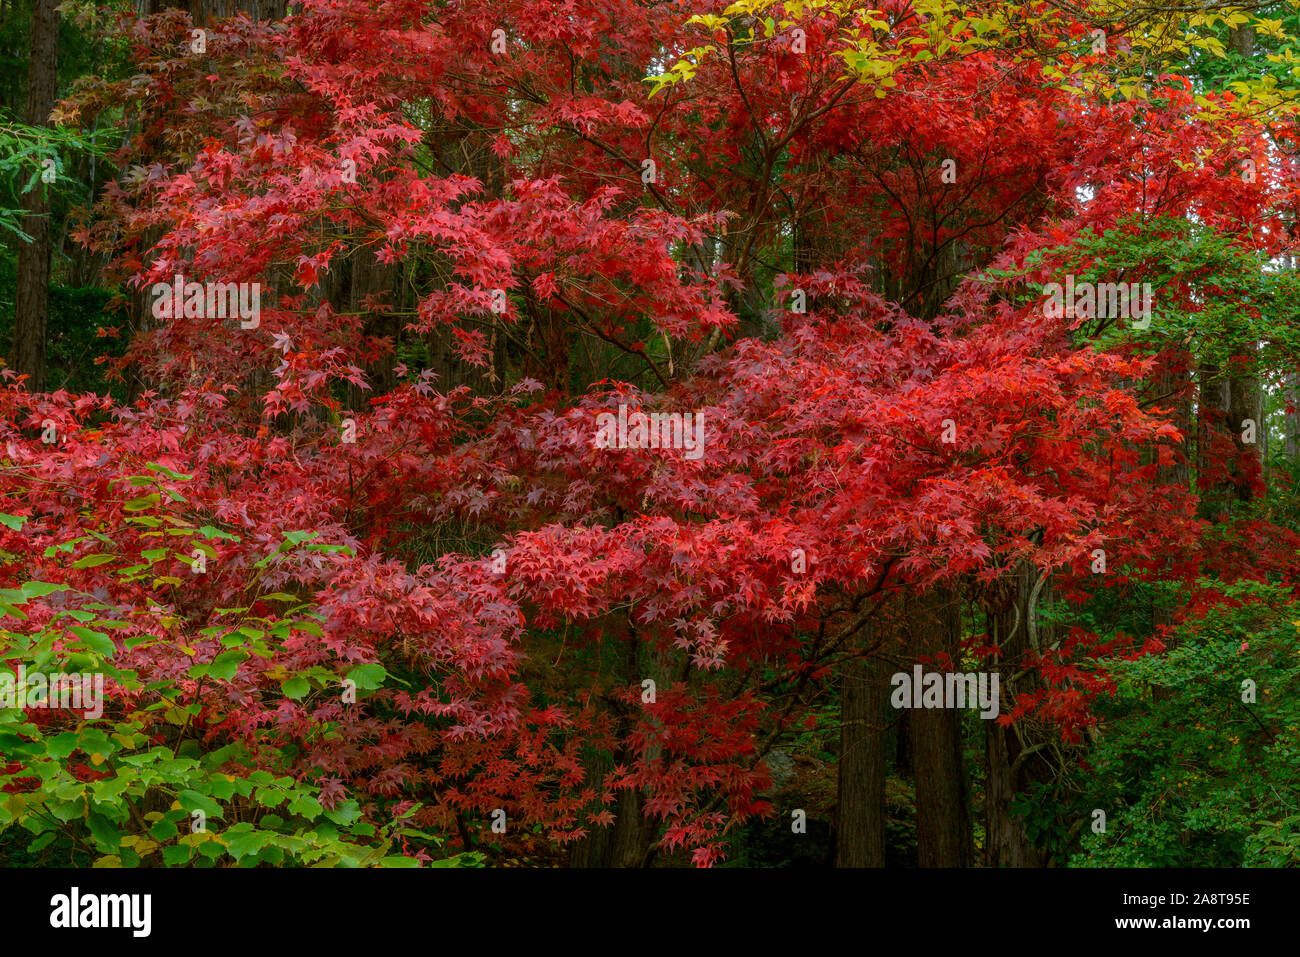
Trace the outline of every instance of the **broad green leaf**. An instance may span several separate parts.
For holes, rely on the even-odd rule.
[[[203,811],[209,819],[221,819],[224,815],[221,805],[210,798],[193,790],[182,790],[178,796],[178,800],[185,811],[190,812],[197,810]]]
[[[363,664],[352,668],[348,673],[347,677],[354,681],[359,689],[368,690],[373,690],[381,687],[387,674],[383,666],[379,664]]]
[[[232,680],[237,672],[238,665],[249,657],[245,652],[238,650],[227,650],[218,655],[214,660],[209,671],[212,676],[221,680],[228,681]]]

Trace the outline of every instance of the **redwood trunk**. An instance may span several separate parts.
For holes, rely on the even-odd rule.
[[[986,867],[1045,867],[1046,855],[1032,844],[1019,818],[1012,811],[1013,802],[1033,782],[1051,780],[1054,768],[1040,755],[1024,755],[1025,748],[1042,743],[1040,729],[1022,725],[1020,729],[1003,727],[991,718],[984,722],[986,766],[985,799]],[[1000,653],[987,667],[999,674],[1002,711],[1010,708],[1019,695],[1037,688],[1032,673],[1016,683],[1013,676],[1027,668],[1027,654],[1031,649],[1031,615],[1037,617],[1030,602],[1037,573],[1022,563],[1010,577],[991,588],[986,608],[990,639]],[[1047,647],[1053,639],[1046,627],[1034,625],[1039,648]],[[1038,604],[1047,601],[1046,591],[1039,591]]]
[[[12,362],[13,369],[30,377],[25,385],[32,391],[44,391],[46,384],[46,349],[48,326],[51,243],[50,234],[48,187],[40,181],[22,197],[22,229],[32,240],[19,243],[16,268],[16,305]],[[58,13],[56,0],[36,0],[32,16],[26,121],[30,126],[45,126],[54,107],[57,88]]]
[[[836,867],[883,867],[885,863],[885,818],[886,740],[887,718],[885,711],[888,693],[886,669],[877,659],[858,658],[847,663],[841,671],[841,726],[837,789]]]
[[[920,867],[969,867],[973,865],[973,845],[967,786],[962,751],[961,714],[953,708],[920,708],[911,712],[913,774],[916,796],[918,863]],[[955,665],[959,662],[960,617],[956,597],[946,592],[937,592],[912,602],[908,610],[908,624],[912,646],[920,658],[946,654]],[[942,670],[944,666],[930,662],[925,670]]]

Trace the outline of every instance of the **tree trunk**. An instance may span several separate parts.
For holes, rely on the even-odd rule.
[[[1184,435],[1183,444],[1173,446],[1176,458],[1174,463],[1158,467],[1158,482],[1162,485],[1175,485],[1190,490],[1190,471],[1188,457],[1194,439],[1192,427],[1192,407],[1193,389],[1192,372],[1195,360],[1187,350],[1170,351],[1159,381],[1159,395],[1166,396],[1158,404],[1169,408],[1171,422]]]
[[[615,824],[603,836],[594,831],[572,848],[569,856],[570,866],[634,868],[648,866],[657,828],[654,822],[646,819],[643,808],[644,797],[640,789],[626,789],[620,794],[615,814]],[[623,658],[620,676],[625,684],[639,683],[642,678],[642,646],[637,628],[629,613],[627,618],[613,617],[608,635],[621,637]],[[608,775],[616,765],[630,765],[636,755],[624,743],[611,755],[598,755],[587,767],[587,781],[599,781],[598,790],[608,786]],[[637,723],[637,716],[619,707],[617,720],[618,736],[621,742],[627,742]]]
[[[338,272],[346,277],[346,290],[330,299],[345,298],[350,312],[364,315],[362,334],[366,340],[385,338],[392,340],[393,350],[366,364],[365,370],[368,387],[364,389],[351,383],[347,387],[347,409],[354,411],[368,411],[371,397],[388,393],[396,386],[396,347],[401,337],[402,322],[382,308],[394,306],[391,301],[400,277],[396,266],[379,262],[371,247],[362,247],[355,250]],[[373,308],[368,305],[368,300],[375,304]]]
[[[1249,373],[1224,374],[1217,366],[1203,365],[1200,370],[1198,476],[1201,517],[1214,521],[1224,519],[1230,502],[1248,502],[1254,499],[1261,484],[1267,437],[1262,412],[1262,397],[1258,380]],[[1242,437],[1252,422],[1254,433],[1253,443],[1246,443]]]
[[[962,716],[956,708],[918,708],[911,712],[914,784],[916,793],[918,860],[919,867],[969,867],[973,865],[973,842],[962,748],[961,727]],[[907,624],[911,646],[918,658],[946,654],[953,665],[959,664],[960,616],[956,596],[946,591],[938,591],[908,603]],[[924,666],[928,670],[942,670],[945,666],[933,662]]]
[[[1042,867],[1046,856],[1036,848],[1011,810],[1012,802],[1032,781],[1050,779],[1052,769],[1046,762],[1034,757],[1022,759],[1024,729],[1002,727],[993,719],[985,723],[986,772],[985,795],[985,864],[990,867]],[[1031,598],[1036,577],[1031,568],[1022,564],[1011,578],[990,595],[987,617],[991,642],[1000,649],[994,667],[998,674],[1003,707],[1009,707],[1017,695],[1031,689],[1028,685],[1014,686],[1011,678],[1023,667],[1025,654],[1031,648],[1030,629]],[[1051,643],[1051,636],[1036,628],[1039,647]],[[1044,600],[1040,591],[1038,602]]]
[[[1232,471],[1233,485],[1232,491],[1237,501],[1248,502],[1255,499],[1263,481],[1263,470],[1267,449],[1267,431],[1263,417],[1262,393],[1257,377],[1246,375],[1233,377],[1228,383],[1229,399],[1229,429],[1235,433],[1238,454]],[[1244,443],[1242,437],[1246,422],[1254,423],[1254,444]]]
[[[1234,50],[1243,57],[1253,57],[1255,46],[1255,31],[1252,25],[1244,25],[1240,27],[1230,28],[1230,43]]]
[[[841,718],[840,749],[837,780],[836,867],[883,867],[885,863],[885,798],[888,677],[885,663],[875,658],[857,658],[845,664],[841,674]]]
[[[1293,460],[1300,458],[1300,375],[1294,372],[1286,375],[1284,381],[1284,451],[1287,457]]]
[[[22,197],[22,230],[33,238],[19,244],[16,269],[16,306],[11,366],[15,371],[30,376],[25,385],[36,393],[45,389],[51,249],[48,194],[46,184],[38,183]],[[46,126],[54,106],[57,89],[58,13],[56,0],[36,0],[32,15],[28,96],[25,120],[31,126]]]
[[[1213,521],[1218,520],[1225,505],[1223,491],[1231,465],[1227,460],[1231,457],[1233,445],[1227,431],[1229,427],[1229,388],[1217,365],[1203,364],[1198,369],[1197,438],[1197,489],[1200,517]]]
[[[611,856],[611,847],[614,828],[597,826],[589,828],[587,836],[572,843],[568,853],[568,866],[572,868],[591,868],[607,866]],[[614,764],[612,755],[603,752],[595,755],[585,764],[584,786],[598,792],[603,787],[605,776],[613,770]]]

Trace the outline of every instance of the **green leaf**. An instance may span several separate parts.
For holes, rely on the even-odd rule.
[[[41,669],[49,662],[53,655],[54,634],[46,634],[37,644],[32,652],[32,664],[35,670]]]
[[[293,700],[299,700],[309,692],[311,687],[309,682],[304,679],[299,677],[295,677],[287,680],[281,684],[281,688],[284,695]]]
[[[222,819],[224,815],[220,804],[208,797],[193,790],[182,790],[178,796],[178,800],[185,811],[190,812],[197,810],[203,811],[208,818]]]
[[[212,676],[228,682],[234,678],[239,664],[249,657],[245,652],[235,649],[222,652],[212,662],[209,672]]]
[[[66,731],[49,739],[46,745],[46,751],[52,758],[66,758],[77,748],[78,738],[76,732]]]
[[[131,784],[131,780],[123,775],[95,782],[92,786],[96,803],[118,803],[121,793]]]
[[[351,824],[360,818],[361,814],[358,802],[353,799],[349,799],[333,810],[325,811],[324,816],[337,824],[344,826]]]
[[[164,848],[162,852],[163,861],[168,866],[176,866],[184,864],[190,859],[191,849],[186,846],[180,846],[173,845]],[[155,837],[162,839],[160,835],[154,834]]]
[[[214,797],[223,800],[228,800],[236,793],[236,781],[219,776],[215,776],[208,781],[209,789]]]
[[[99,753],[110,754],[120,750],[118,746],[110,740],[103,730],[95,727],[83,729],[78,735],[78,747],[89,754]]]
[[[317,800],[309,795],[303,795],[289,804],[288,809],[291,813],[299,814],[306,818],[313,819],[321,815],[323,808]]]
[[[15,516],[4,513],[0,513],[0,525],[3,525],[15,531],[19,531],[22,527],[26,520],[26,516]]]
[[[270,786],[259,787],[254,797],[255,802],[263,807],[276,807],[285,802],[288,796],[284,791],[278,788]]]
[[[126,836],[115,824],[97,812],[91,811],[87,817],[87,824],[97,846],[105,852],[115,851],[120,848],[121,837]]]
[[[75,539],[57,545],[53,545],[46,548],[43,553],[46,558],[52,557],[60,552],[70,553],[76,545],[89,540],[92,536],[82,536]]]
[[[191,480],[194,476],[177,472],[165,466],[155,463],[147,463],[145,466],[148,470],[162,474],[171,479],[179,481]]]
[[[381,687],[387,674],[383,666],[379,664],[363,664],[355,667],[349,671],[347,677],[356,683],[357,687],[364,690],[373,690]]]
[[[156,821],[150,826],[149,831],[150,835],[156,840],[163,842],[172,840],[178,835],[178,829],[176,823],[163,818]]]
[[[21,587],[22,592],[28,599],[42,597],[51,593],[61,591],[66,591],[70,589],[68,585],[35,581],[24,583]]]
[[[256,853],[266,847],[270,840],[270,835],[261,831],[249,831],[249,832],[227,835],[227,848],[230,854],[237,860]]]
[[[87,555],[73,563],[72,567],[75,569],[94,567],[114,561],[116,556],[110,554],[98,553],[97,554]]]
[[[111,658],[115,653],[115,648],[111,638],[105,633],[79,626],[69,626],[68,631],[82,639],[89,648],[105,658]]]

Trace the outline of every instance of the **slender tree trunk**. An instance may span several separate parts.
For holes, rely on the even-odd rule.
[[[568,866],[572,868],[592,868],[606,866],[611,858],[611,847],[614,828],[597,826],[589,828],[587,836],[572,843],[568,853]],[[603,788],[605,776],[612,771],[614,766],[613,756],[602,751],[585,764],[584,786],[598,793]]]
[[[888,669],[879,658],[857,658],[847,663],[841,671],[841,728],[837,786],[836,867],[883,867],[885,863],[885,780],[886,776]]]
[[[962,752],[961,713],[955,708],[920,708],[911,712],[914,782],[916,794],[918,864],[922,867],[969,867],[973,865],[973,845],[967,786]],[[907,619],[911,647],[919,657],[946,654],[955,665],[959,663],[960,615],[956,597],[948,591],[938,591],[910,602]],[[925,670],[942,670],[943,666],[931,663]]]
[[[620,794],[615,813],[615,824],[606,834],[597,837],[595,833],[580,842],[571,850],[569,858],[571,866],[633,868],[646,866],[652,857],[650,853],[656,830],[655,824],[646,819],[643,808],[644,796],[639,789],[626,789]],[[624,619],[614,616],[609,634],[619,634],[622,639],[623,659],[620,676],[626,684],[639,683],[642,678],[642,647],[637,629],[630,616]],[[634,758],[632,751],[620,746],[613,755],[598,755],[588,769],[588,780],[598,780],[598,790],[606,786],[603,772],[616,766],[629,764]],[[617,721],[619,740],[627,741],[637,721],[633,714],[620,710]]]
[[[1229,425],[1229,387],[1216,365],[1202,364],[1198,370],[1197,437],[1197,489],[1200,517],[1217,521],[1224,506],[1223,490],[1231,464],[1225,460],[1231,457],[1233,444],[1227,432]]]
[[[46,352],[48,325],[51,247],[50,206],[46,184],[38,181],[34,188],[22,196],[22,230],[33,238],[19,244],[16,269],[16,308],[11,366],[17,372],[28,375],[27,386],[31,391],[43,391],[46,384]],[[47,126],[54,106],[57,89],[58,15],[57,0],[35,0],[32,16],[28,96],[25,120],[31,126]]]
[[[1173,349],[1166,353],[1164,366],[1158,381],[1158,404],[1169,408],[1171,423],[1182,433],[1183,441],[1179,444],[1169,443],[1168,448],[1174,456],[1174,462],[1157,468],[1157,483],[1162,486],[1172,486],[1188,492],[1192,491],[1190,462],[1193,455],[1196,441],[1193,419],[1193,409],[1195,358],[1187,349]],[[1152,627],[1156,628],[1173,624],[1172,607],[1155,596],[1152,608]]]
[[[1192,424],[1192,404],[1194,359],[1185,349],[1170,354],[1159,381],[1159,395],[1166,396],[1158,404],[1171,408],[1171,422],[1184,435],[1183,444],[1174,447],[1176,461],[1169,465],[1160,466],[1158,470],[1158,482],[1163,485],[1175,485],[1190,489],[1190,472],[1188,456],[1194,440]]]
[[[618,868],[636,868],[644,866],[649,849],[649,827],[643,812],[643,796],[639,790],[630,789],[624,791],[620,797],[610,850],[610,866]]]
[[[1039,758],[1024,754],[1023,729],[1001,727],[995,720],[987,720],[985,725],[986,770],[985,787],[985,864],[990,867],[1042,867],[1046,856],[1035,847],[1011,809],[1015,799],[1033,780],[1045,780],[1051,776],[1051,767]],[[990,667],[998,673],[1003,707],[1008,707],[1018,694],[1031,689],[1027,682],[1017,687],[1011,678],[1023,668],[1026,652],[1031,648],[1030,616],[1034,609],[1031,602],[1036,577],[1028,566],[1022,564],[1011,578],[991,593],[986,611],[991,642],[999,648],[998,659]],[[1039,647],[1050,643],[1051,637],[1035,625]],[[1041,591],[1036,600],[1041,603],[1043,595]]]
[[[401,323],[394,316],[377,308],[371,311],[366,300],[375,301],[377,306],[393,306],[391,299],[399,277],[396,266],[380,263],[369,246],[355,249],[345,268],[339,271],[348,273],[348,287],[345,294],[349,311],[365,315],[361,334],[367,338],[389,338],[393,344],[393,350],[366,365],[365,371],[369,388],[363,389],[349,382],[347,390],[347,407],[354,411],[365,411],[370,409],[370,398],[390,392],[396,385],[396,347],[401,335]]]
[[[1284,451],[1287,457],[1293,460],[1300,458],[1300,374],[1293,372],[1286,375],[1284,382]]]
[[[1228,429],[1235,434],[1238,454],[1232,473],[1233,487],[1231,493],[1239,501],[1246,502],[1254,499],[1263,480],[1264,464],[1267,460],[1267,432],[1263,418],[1263,398],[1261,384],[1252,374],[1234,375],[1228,382]],[[1255,31],[1253,26],[1246,25],[1230,30],[1230,41],[1235,51],[1245,58],[1252,59],[1255,55]],[[1253,446],[1242,441],[1243,424],[1247,419],[1254,423],[1255,439]],[[1252,353],[1257,347],[1256,342],[1246,342],[1243,349]]]
[[[1262,392],[1258,379],[1253,376],[1234,376],[1229,382],[1229,430],[1235,432],[1237,455],[1232,472],[1233,493],[1238,501],[1248,502],[1256,498],[1263,479],[1263,470],[1267,449],[1267,431],[1263,418]],[[1254,439],[1253,445],[1243,440],[1247,423],[1253,423]]]
[[[1201,516],[1209,520],[1221,520],[1230,502],[1249,502],[1255,498],[1262,476],[1266,440],[1266,430],[1262,414],[1262,397],[1258,380],[1251,374],[1225,374],[1217,367],[1202,365],[1200,372],[1200,391],[1198,439],[1198,490]],[[1253,442],[1246,442],[1244,437],[1253,424]]]
[[[1255,47],[1255,31],[1253,26],[1249,25],[1230,29],[1230,42],[1235,51],[1244,57],[1253,57]]]

